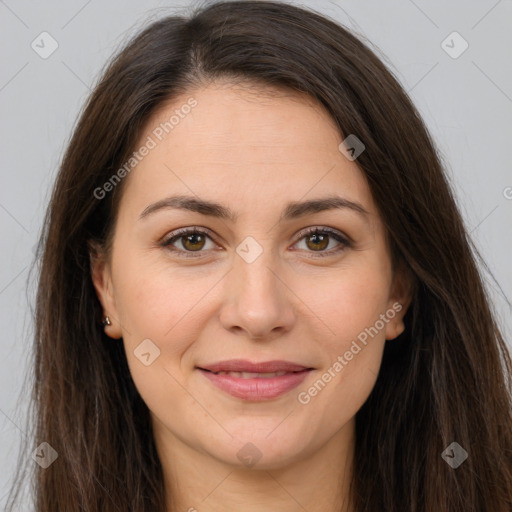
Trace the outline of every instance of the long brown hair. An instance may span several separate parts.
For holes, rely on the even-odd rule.
[[[33,388],[35,446],[47,441],[58,453],[58,459],[46,470],[33,463],[34,502],[36,512],[165,511],[162,472],[151,431],[148,411],[131,378],[122,343],[113,343],[104,333],[99,321],[101,309],[91,281],[88,242],[92,240],[109,248],[123,182],[100,201],[94,193],[126,162],[149,117],[166,101],[217,78],[239,79],[301,91],[324,105],[343,135],[355,134],[367,147],[356,161],[366,178],[390,238],[393,258],[409,269],[415,283],[413,300],[405,318],[406,330],[398,339],[386,345],[381,370],[371,395],[356,415],[356,452],[352,494],[357,512],[453,512],[457,511],[504,512],[512,511],[512,360],[495,320],[476,264],[477,256],[467,234],[431,138],[415,107],[392,74],[366,45],[340,25],[312,11],[282,3],[267,1],[219,2],[196,10],[190,17],[172,16],[156,21],[134,38],[108,66],[85,106],[65,154],[52,195],[40,240],[42,251],[36,304]],[[455,470],[441,455],[455,441],[468,453],[468,458]],[[17,493],[13,492],[9,503],[12,508]]]

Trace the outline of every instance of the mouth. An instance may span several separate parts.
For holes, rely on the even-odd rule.
[[[299,385],[313,369],[302,365],[284,361],[272,361],[257,363],[244,360],[230,360],[202,367],[196,367],[215,387],[232,396],[246,401],[261,401],[273,399],[285,394]]]
[[[216,375],[228,375],[233,377],[246,379],[255,378],[263,378],[261,379],[279,377],[287,374],[288,373],[301,373],[299,372],[288,372],[284,371],[272,372],[250,372],[242,371],[244,372],[232,371],[224,371],[214,372],[205,369],[199,368],[200,369],[212,373]],[[300,371],[306,371],[305,369]]]

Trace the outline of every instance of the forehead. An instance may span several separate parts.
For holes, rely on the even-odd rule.
[[[364,175],[355,163],[344,157],[338,147],[343,139],[334,121],[325,109],[311,98],[301,93],[281,89],[235,86],[221,82],[190,91],[162,105],[150,119],[142,132],[136,149],[146,144],[153,146],[129,174],[126,195],[140,199],[139,206],[177,192],[182,192],[220,201],[224,198],[226,204],[255,205],[260,200],[276,202],[294,200],[310,195],[315,196],[336,192],[365,203],[368,210],[372,210],[372,200]]]

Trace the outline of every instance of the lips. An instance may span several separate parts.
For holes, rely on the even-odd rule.
[[[256,373],[263,374],[267,373],[284,372],[286,373],[302,371],[309,368],[305,366],[287,361],[281,360],[275,360],[263,362],[253,362],[241,359],[233,359],[199,367],[201,369],[210,371],[214,373],[225,372],[235,372]]]
[[[250,401],[261,401],[276,398],[286,393],[299,385],[306,377],[312,369],[299,364],[283,361],[252,362],[238,359],[221,362],[197,368],[215,387],[237,398]]]

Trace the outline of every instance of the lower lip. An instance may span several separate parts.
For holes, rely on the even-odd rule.
[[[237,398],[255,401],[272,399],[281,396],[301,384],[311,370],[305,370],[298,372],[291,372],[284,375],[270,378],[240,378],[225,374],[219,375],[199,368],[201,373],[220,389]]]

